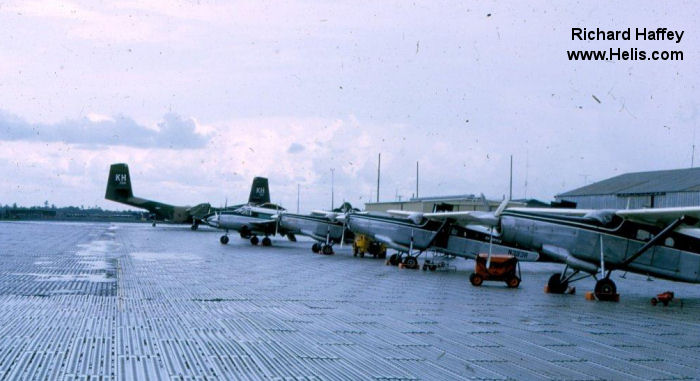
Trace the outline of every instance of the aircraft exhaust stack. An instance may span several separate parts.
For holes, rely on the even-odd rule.
[[[119,202],[124,202],[133,197],[133,194],[131,186],[128,165],[123,163],[119,163],[110,165],[110,169],[105,197],[106,199]]]

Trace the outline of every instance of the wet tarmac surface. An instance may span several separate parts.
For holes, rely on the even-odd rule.
[[[700,379],[700,285],[647,280],[645,276],[613,274],[622,298],[619,303],[587,301],[582,294],[594,286],[590,278],[576,284],[578,295],[553,295],[542,292],[548,276],[562,268],[554,264],[523,263],[523,281],[519,289],[507,289],[503,283],[488,283],[476,289],[467,280],[474,262],[457,259],[451,263],[457,270],[426,272],[385,266],[382,260],[353,257],[348,246],[329,257],[310,253],[311,241],[293,242],[275,239],[272,247],[255,247],[234,235],[227,246],[219,244],[220,232],[205,227],[193,233],[187,226],[152,226],[144,224],[93,224],[16,222],[0,224],[0,379],[208,379],[363,380],[464,379],[499,380]],[[675,291],[677,299],[667,307],[650,305],[650,297],[667,290]]]

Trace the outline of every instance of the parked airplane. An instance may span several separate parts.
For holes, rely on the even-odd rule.
[[[617,295],[615,282],[609,277],[614,269],[649,275],[672,280],[695,283],[700,283],[700,207],[679,207],[675,208],[608,210],[501,208],[495,213],[487,214],[472,212],[427,213],[425,217],[436,222],[449,219],[466,223],[498,228],[502,242],[527,250],[537,251],[546,258],[565,264],[564,270],[551,276],[548,282],[549,292],[564,293],[570,283],[590,276],[596,279],[594,293],[599,300],[614,300]],[[581,271],[588,274],[578,276]]]
[[[341,207],[330,211],[313,211],[308,215],[296,214],[283,212],[279,216],[279,226],[289,232],[304,235],[312,238],[317,241],[312,246],[311,250],[315,253],[322,253],[328,255],[333,254],[333,245],[340,242],[347,241],[353,242],[354,235],[345,225],[340,219],[347,213],[354,210],[349,203],[344,203]]]
[[[278,226],[278,215],[286,209],[271,203],[267,178],[258,177],[254,178],[248,203],[228,208],[209,215],[205,219],[206,223],[214,227],[225,230],[225,234],[220,237],[221,244],[227,244],[229,240],[228,234],[230,230],[238,231],[241,237],[245,239],[250,239],[251,244],[256,245],[260,242],[258,235],[263,235],[262,246],[271,246],[270,235],[280,234],[285,235],[291,240],[295,240],[295,235]]]
[[[452,255],[467,258],[475,258],[480,253],[492,251],[496,253],[509,253],[524,261],[536,261],[540,255],[531,251],[523,250],[504,244],[487,229],[482,226],[464,227],[456,226],[451,219],[436,220],[423,217],[437,213],[425,213],[402,211],[390,211],[389,215],[374,213],[351,213],[346,217],[348,228],[358,234],[364,234],[400,252],[390,256],[389,262],[394,265],[401,263],[410,268],[418,268],[418,256],[425,251],[431,249]]]
[[[207,203],[202,203],[193,207],[185,206],[176,206],[133,196],[128,165],[123,163],[111,164],[106,191],[105,198],[109,200],[145,209],[149,211],[153,226],[155,226],[157,221],[166,221],[174,223],[184,223],[191,224],[191,229],[196,230],[206,215],[210,214],[211,206]]]

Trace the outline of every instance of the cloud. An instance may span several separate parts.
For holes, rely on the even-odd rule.
[[[302,152],[305,149],[304,146],[295,142],[290,145],[287,151],[287,153],[294,154]]]
[[[188,149],[205,147],[209,137],[195,132],[196,125],[194,120],[185,118],[173,113],[165,114],[162,121],[158,123],[158,129],[153,129],[140,124],[129,117],[121,115],[113,117],[91,113],[86,117],[52,124],[44,123],[30,123],[13,114],[0,110],[0,140],[9,141],[24,141],[63,142],[69,144],[80,144],[94,146],[105,146],[110,145],[139,147],[144,148],[181,148]]]

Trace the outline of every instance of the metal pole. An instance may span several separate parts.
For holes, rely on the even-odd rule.
[[[510,155],[510,177],[509,196],[509,200],[512,200],[512,189],[513,171],[513,157],[514,156]]]
[[[416,165],[416,198],[419,198],[419,163],[417,160]]]
[[[332,179],[331,184],[331,197],[332,195],[331,204],[331,212],[334,208],[334,168],[331,168]]]
[[[377,189],[376,202],[379,202],[380,184],[380,176],[381,158],[381,153],[379,153],[378,156],[378,162],[377,181]]]

